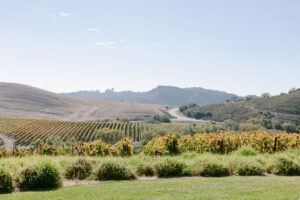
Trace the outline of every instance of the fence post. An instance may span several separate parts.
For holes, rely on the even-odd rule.
[[[277,139],[279,138],[275,137],[275,141],[273,149],[273,152],[276,152],[277,148]]]
[[[221,154],[222,153],[224,153],[224,149],[223,140],[222,138],[220,145]]]

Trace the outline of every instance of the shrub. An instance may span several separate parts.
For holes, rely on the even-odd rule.
[[[110,161],[110,162],[103,163],[96,171],[96,175],[98,180],[127,180],[134,179],[136,178],[133,172],[123,165],[119,163]]]
[[[143,151],[145,154],[150,155],[174,155],[179,153],[178,142],[176,135],[174,135],[168,134],[168,135],[155,138],[148,142],[147,145],[144,146]]]
[[[85,179],[90,176],[90,175],[92,172],[92,165],[90,161],[84,159],[80,159],[78,160],[68,167],[67,168],[65,172],[65,177],[68,179],[81,179],[79,180]]]
[[[300,166],[292,161],[286,158],[281,157],[281,158],[276,159],[268,168],[268,172],[274,174],[278,175],[295,176],[300,175]]]
[[[192,172],[192,174],[198,176],[212,177],[216,177],[229,176],[230,175],[228,167],[225,167],[223,164],[212,161],[202,161],[199,163],[194,165]]]
[[[139,164],[137,167],[136,171],[139,176],[144,176],[142,175],[149,176],[154,176],[154,170],[152,166],[148,164]]]
[[[183,171],[185,168],[186,167],[185,164],[177,160],[173,159],[166,159],[164,160],[159,162],[154,165],[155,173],[158,177],[174,177],[183,176]]]
[[[185,135],[181,137],[178,141],[178,146],[179,150],[181,153],[191,151],[196,151],[196,145],[194,137],[190,135]]]
[[[125,157],[127,157],[133,155],[133,149],[132,140],[128,138],[123,138],[122,140],[118,142],[117,147],[118,152],[120,156]]]
[[[58,150],[56,146],[43,145],[40,153],[43,155],[56,155],[58,154]]]
[[[92,156],[104,156],[111,155],[115,156],[117,154],[117,150],[116,150],[115,146],[108,144],[105,143],[100,140],[98,140],[88,143],[86,143],[82,146],[84,147],[78,146],[77,149],[82,150],[84,150],[85,155]]]
[[[37,165],[33,167],[27,168],[22,171],[18,177],[16,181],[18,186],[21,190],[30,190],[43,189],[56,188],[60,186],[61,184],[61,180],[59,171],[57,167],[52,164],[48,162],[44,162],[39,165]]]
[[[235,154],[243,156],[256,156],[258,153],[256,150],[251,147],[243,147],[234,152]]]
[[[265,171],[262,165],[259,164],[253,161],[254,162],[244,161],[238,161],[230,164],[230,170],[232,175],[249,176],[256,176],[263,175],[264,171]]]
[[[13,190],[13,182],[12,177],[9,172],[7,172],[4,168],[0,168],[0,194],[7,193],[11,193]]]
[[[10,151],[9,151],[4,148],[0,147],[0,158],[6,157],[10,156],[11,152],[10,154]]]

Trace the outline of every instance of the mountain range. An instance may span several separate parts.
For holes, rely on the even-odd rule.
[[[134,102],[148,104],[157,104],[179,106],[184,105],[189,103],[204,104],[211,104],[222,103],[229,99],[233,97],[237,97],[237,95],[228,93],[221,91],[205,89],[200,87],[182,88],[171,86],[159,86],[149,91],[143,92],[123,91],[117,92],[112,89],[106,90],[105,92],[95,91],[80,91],[76,92],[64,93],[63,94],[68,96],[95,99],[111,100],[125,102]]]

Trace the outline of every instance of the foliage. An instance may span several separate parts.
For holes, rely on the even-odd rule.
[[[249,161],[243,160],[239,160],[230,164],[230,168],[229,166],[232,175],[249,176],[256,176],[263,175],[264,171],[265,171],[264,167],[260,164],[256,162],[252,161],[253,162]]]
[[[252,132],[248,133],[233,134],[231,133],[209,134],[197,134],[193,136],[184,136],[179,139],[178,142],[179,151],[182,152],[190,151],[194,151],[202,153],[204,152],[221,153],[229,153],[238,149],[244,146],[250,147],[259,152],[264,153],[272,153],[275,151],[281,151],[285,150],[289,148],[293,148],[300,149],[300,134],[295,134],[277,133],[273,134],[266,132]],[[277,143],[275,147],[275,140],[277,140]],[[158,149],[160,147],[155,147]]]
[[[285,123],[283,124],[282,125],[282,129],[289,133],[294,133],[298,131],[299,131],[295,125],[290,123]]]
[[[51,146],[55,146],[59,147],[57,146],[62,146],[64,142],[62,141],[60,137],[56,136],[50,136],[46,139],[45,143],[46,145]]]
[[[143,152],[148,155],[174,155],[179,153],[178,144],[178,140],[176,136],[177,135],[173,135],[169,134],[165,136],[161,136],[151,140],[152,141],[149,141],[147,145],[143,147]]]
[[[167,117],[169,116],[163,115],[164,116],[158,115],[154,115],[153,118],[153,122],[166,123],[170,123],[171,122],[169,118]]]
[[[159,177],[170,177],[183,176],[184,168],[186,167],[184,163],[174,159],[172,159],[168,158],[164,160],[159,162],[154,165],[155,175]]]
[[[34,148],[43,143],[47,144],[50,146],[75,146],[77,141],[85,142],[89,142],[100,139],[105,142],[111,144],[115,144],[124,137],[128,137],[135,141],[140,141],[144,131],[154,132],[158,129],[166,126],[163,124],[157,124],[125,121],[123,122],[78,122],[53,120],[39,119],[30,119],[24,118],[4,117],[0,116],[0,131],[16,139],[16,145],[32,145]],[[176,129],[178,126],[174,124],[169,124],[172,129],[169,130]]]
[[[254,156],[258,155],[258,152],[254,149],[251,147],[243,147],[234,152],[236,155],[247,156]]]
[[[269,97],[268,95],[264,95],[260,98],[250,99],[242,101],[238,100],[231,102],[224,103],[218,104],[212,104],[201,106],[193,106],[195,107],[183,106],[179,108],[185,115],[189,117],[193,117],[191,113],[199,112],[202,113],[210,113],[213,115],[203,117],[203,119],[211,120],[221,122],[231,119],[235,122],[241,123],[246,123],[246,121],[252,118],[258,119],[263,118],[268,121],[269,125],[273,120],[277,120],[281,123],[292,123],[295,127],[295,125],[300,123],[300,90],[296,90],[288,94],[283,94],[275,96]],[[273,128],[266,124],[262,126],[267,129]],[[300,130],[293,129],[291,132],[295,132]]]
[[[195,119],[208,118],[212,117],[212,113],[208,112],[204,112],[200,111],[200,106],[197,105],[193,103],[192,103],[190,104],[189,104],[185,106],[181,106],[179,109],[180,113],[181,112],[188,117],[195,118]]]
[[[33,167],[30,167],[23,170],[21,172],[17,178],[16,182],[20,190],[30,190],[43,189],[56,188],[60,186],[61,184],[61,180],[60,173],[57,167],[51,163],[49,162],[42,162],[42,163]]]
[[[96,176],[98,180],[126,180],[135,179],[135,176],[133,172],[125,166],[120,163],[111,161],[101,164],[100,166],[96,171]]]
[[[278,175],[293,176],[299,176],[300,174],[300,166],[294,162],[294,161],[287,158],[281,157],[273,161],[273,162],[268,168],[268,172],[274,174]]]
[[[84,150],[84,152],[82,154],[90,156],[103,156],[114,155],[118,155],[118,152],[115,146],[108,144],[105,143],[100,140],[99,140],[92,142],[88,143],[84,143],[82,146],[81,143],[78,143],[77,148],[78,151]]]
[[[11,193],[13,190],[13,180],[11,174],[3,168],[1,166],[0,169],[0,194],[7,193]]]
[[[261,128],[260,127],[254,124],[248,123],[242,123],[240,124],[239,125],[239,130],[245,132],[257,131]]]
[[[132,140],[128,138],[123,138],[122,140],[118,142],[117,146],[118,154],[123,157],[127,157],[133,155],[133,149]]]
[[[215,177],[229,176],[229,169],[221,163],[209,160],[204,160],[196,164],[195,165],[193,168],[192,174],[196,176]]]
[[[91,162],[85,159],[78,159],[77,161],[72,163],[71,165],[67,167],[64,174],[67,179],[85,179],[91,175],[92,171],[92,166]]]
[[[143,163],[141,163],[137,166],[136,173],[137,171],[137,175],[141,176],[145,175],[143,176],[153,176],[154,174],[154,169],[152,165]]]

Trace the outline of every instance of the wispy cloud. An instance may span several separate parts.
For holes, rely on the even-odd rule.
[[[65,12],[61,12],[60,11],[59,16],[63,17],[67,17],[70,16],[70,13]]]
[[[109,42],[96,42],[95,44],[96,46],[100,46],[112,48],[116,48],[115,44],[116,46],[116,42],[115,41],[111,41]]]
[[[57,14],[50,14],[49,17],[53,19],[58,19],[60,17],[68,17],[72,14],[65,12],[61,12]]]
[[[98,46],[113,48],[117,48],[117,44],[118,45],[126,41],[124,40],[119,40],[117,41],[110,41],[100,42],[96,42],[95,45]]]
[[[86,31],[94,31],[95,32],[100,30],[97,28],[89,27],[91,28],[87,28]]]

